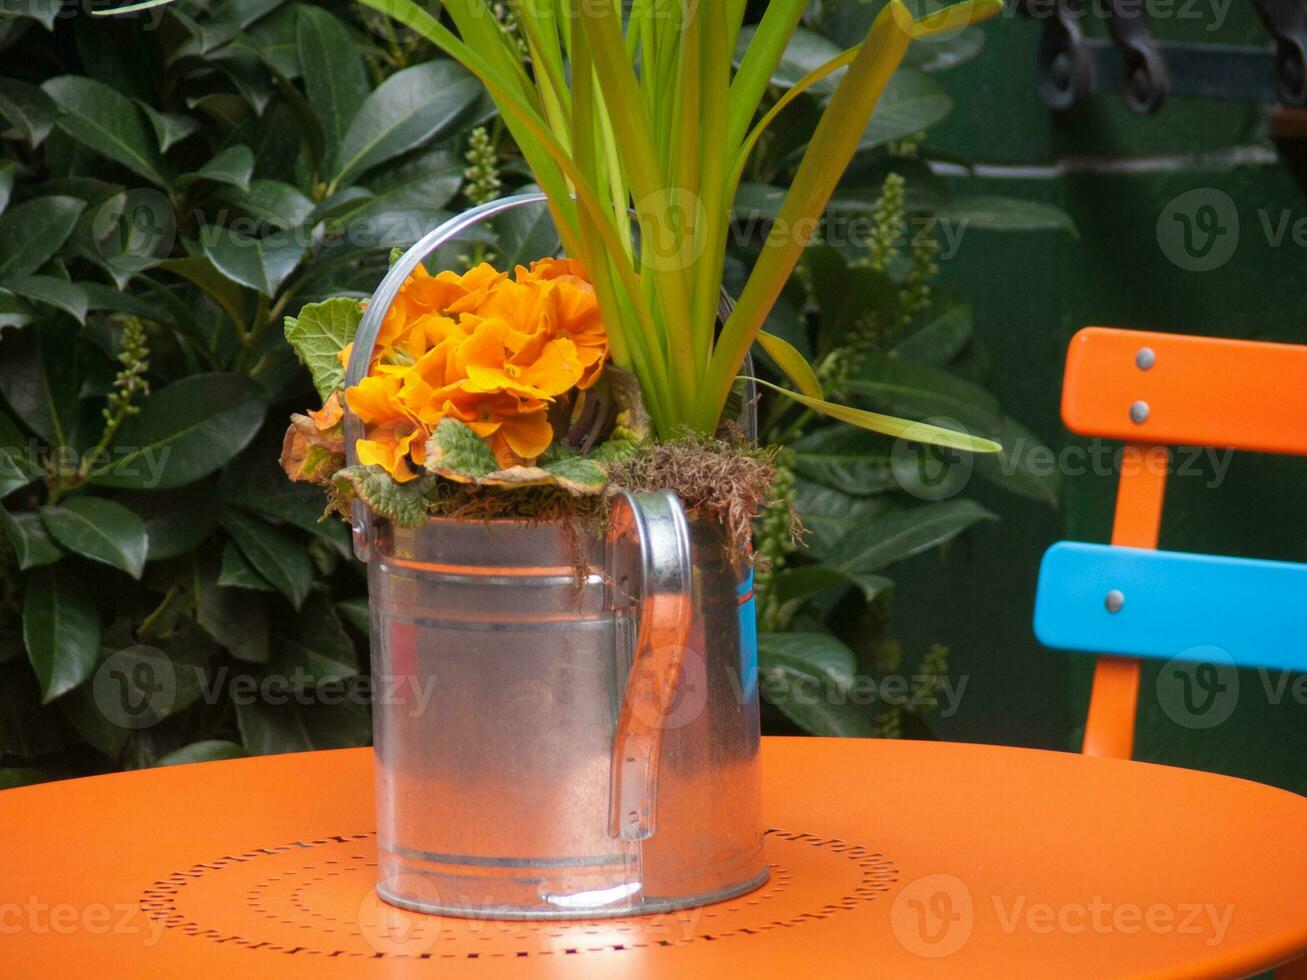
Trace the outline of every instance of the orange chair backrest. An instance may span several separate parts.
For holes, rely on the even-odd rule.
[[[1111,544],[1119,546],[1156,549],[1171,445],[1189,445],[1307,455],[1307,346],[1089,327],[1076,333],[1068,350],[1062,402],[1063,421],[1075,434],[1123,440],[1128,444],[1123,458]],[[1085,754],[1131,757],[1139,683],[1139,660],[1100,656],[1097,663],[1083,746]]]

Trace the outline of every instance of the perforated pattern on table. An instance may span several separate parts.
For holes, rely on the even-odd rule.
[[[772,877],[760,890],[717,905],[631,918],[567,921],[498,921],[427,916],[390,907],[375,897],[376,855],[374,833],[361,833],[286,844],[225,856],[169,875],[145,888],[139,904],[148,917],[200,940],[283,954],[337,957],[414,957],[426,959],[484,959],[583,954],[591,952],[682,946],[698,942],[741,941],[770,930],[795,928],[855,909],[891,889],[898,880],[898,867],[884,855],[858,843],[772,828],[764,845]]]

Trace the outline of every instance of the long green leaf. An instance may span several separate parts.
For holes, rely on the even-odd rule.
[[[854,408],[793,392],[760,379],[751,379],[815,411],[868,430],[916,442],[973,452],[989,453],[1001,451],[1002,445],[991,440],[924,423],[912,421]]]

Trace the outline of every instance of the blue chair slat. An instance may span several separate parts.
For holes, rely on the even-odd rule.
[[[1063,541],[1049,548],[1042,561],[1036,599],[1035,632],[1043,644],[1059,649],[1159,659],[1181,656],[1200,661],[1212,657],[1211,646],[1223,651],[1238,666],[1307,671],[1307,565],[1291,563],[1116,547]],[[1111,611],[1110,593],[1119,593],[1119,609]]]

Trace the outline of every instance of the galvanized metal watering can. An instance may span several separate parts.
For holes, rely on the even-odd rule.
[[[560,527],[504,520],[477,523],[435,518],[419,529],[396,528],[354,503],[355,553],[369,565],[379,848],[378,895],[390,903],[423,912],[506,918],[571,918],[638,914],[709,903],[748,891],[765,882],[760,804],[757,645],[751,573],[732,566],[719,525],[691,521],[673,492],[617,497],[607,535],[577,541]],[[375,294],[358,331],[346,378],[351,387],[365,376],[381,322],[407,276],[434,251],[495,214],[546,200],[541,194],[491,202],[450,221],[420,240],[395,264]],[[348,413],[345,422],[350,464],[362,424]],[[577,548],[588,571],[577,590]]]

